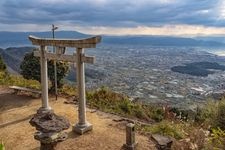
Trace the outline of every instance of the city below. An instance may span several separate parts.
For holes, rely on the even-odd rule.
[[[129,96],[134,100],[142,100],[148,103],[161,103],[175,106],[176,107],[191,108],[196,108],[197,104],[204,103],[207,99],[214,98],[218,98],[224,91],[225,75],[224,71],[225,57],[206,52],[206,48],[175,47],[159,47],[143,46],[121,45],[103,45],[95,49],[87,50],[87,53],[96,56],[96,63],[93,65],[87,65],[87,77],[87,86],[90,88],[104,86],[109,87],[115,91],[124,93]],[[204,65],[211,65],[212,68],[206,69],[210,74],[196,75],[187,74],[172,71],[171,68],[178,66],[183,66],[194,62],[200,62],[202,66],[198,66],[197,71],[204,70],[199,67],[204,67]]]

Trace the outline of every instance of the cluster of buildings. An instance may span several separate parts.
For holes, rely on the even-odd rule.
[[[90,87],[106,86],[111,88],[112,90],[126,94],[132,98],[137,98],[148,103],[164,103],[179,107],[183,107],[190,106],[203,103],[212,95],[219,92],[225,91],[225,71],[217,71],[213,74],[211,74],[206,77],[202,77],[183,74],[171,71],[171,67],[188,63],[205,61],[214,62],[221,64],[225,62],[223,57],[219,57],[215,55],[203,51],[198,51],[192,48],[184,47],[152,47],[119,45],[114,45],[110,46],[102,46],[94,50],[90,50],[89,53],[96,56],[96,64],[86,67],[94,68],[103,72],[107,76],[91,80],[86,84]]]

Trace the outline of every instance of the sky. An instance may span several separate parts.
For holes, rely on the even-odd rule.
[[[225,0],[0,0],[0,31],[51,31],[51,25],[54,24],[59,27],[59,30],[74,30],[90,34],[124,35],[161,35],[184,36],[225,36]]]

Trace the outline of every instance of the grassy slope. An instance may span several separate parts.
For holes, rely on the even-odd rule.
[[[103,87],[93,91],[87,91],[87,102],[89,107],[92,108],[98,109],[102,111],[116,114],[134,120],[145,122],[144,124],[137,123],[137,127],[138,131],[144,134],[149,134],[157,133],[165,135],[170,136],[178,140],[183,139],[189,139],[189,140],[176,143],[174,144],[178,147],[190,148],[193,144],[199,148],[204,148],[209,147],[220,148],[224,149],[225,147],[225,100],[211,102],[201,109],[199,109],[196,113],[195,119],[190,121],[185,120],[174,117],[168,117],[174,112],[171,112],[172,109],[165,110],[165,107],[153,105],[144,105],[139,103],[131,102],[127,96],[119,93],[116,93],[107,88]],[[4,73],[0,73],[0,85],[15,85],[39,89],[40,85],[37,81],[27,80],[19,76],[8,75]],[[77,97],[76,88],[68,85],[64,85],[60,91],[61,95],[69,97]],[[212,134],[205,135],[208,130]],[[178,145],[183,142],[184,144]]]

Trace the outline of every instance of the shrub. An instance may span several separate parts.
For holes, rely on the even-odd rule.
[[[113,92],[107,88],[105,87],[101,87],[101,88],[95,91],[89,92],[87,94],[87,101],[90,107],[99,109],[103,111],[112,112],[122,114],[129,114],[131,109],[130,103],[127,97],[121,94]]]
[[[203,123],[208,126],[211,126],[212,128],[216,128],[218,127],[223,130],[225,130],[225,99],[223,98],[222,100],[218,101],[208,101],[206,105],[200,109],[197,110],[196,122],[199,123]]]
[[[59,89],[59,93],[64,95],[71,96],[76,96],[77,94],[77,90],[75,86],[64,84],[66,85],[64,85]]]
[[[208,147],[214,147],[211,149],[220,150],[225,149],[225,131],[224,131],[219,128],[215,128],[217,129],[212,129],[212,134],[210,138],[209,139],[209,143]]]
[[[210,125],[210,126],[214,124],[215,124],[215,119],[217,115],[218,111],[218,107],[219,103],[218,101],[210,100],[204,105],[204,106],[200,108],[199,106],[197,109],[197,113],[195,119],[195,121],[198,123],[202,123],[200,124],[204,123],[206,125]]]
[[[182,124],[175,123],[167,121],[161,121],[161,122],[151,125],[147,125],[143,127],[142,128],[141,130],[145,132],[150,132],[152,134],[159,134],[167,136],[170,136],[176,139],[180,139],[184,138],[184,131],[182,130],[183,126]]]
[[[214,126],[221,128],[219,129],[225,130],[225,100],[224,99],[220,101],[218,105],[218,108],[217,113],[215,119],[215,125]]]
[[[5,147],[3,142],[1,140],[0,146],[0,150],[5,150]]]
[[[87,97],[88,103],[90,107],[99,109],[103,111],[120,114],[121,115],[128,117],[141,119],[147,121],[151,119],[156,119],[154,120],[158,121],[162,120],[163,116],[163,109],[155,106],[147,105],[143,105],[138,103],[134,103],[129,100],[128,97],[122,94],[114,92],[105,87],[101,87],[101,88],[95,91],[89,92],[87,93]]]
[[[139,104],[135,104],[133,107],[132,111],[134,116],[141,119],[147,119],[148,118],[146,113],[143,109],[143,107]]]
[[[0,55],[0,71],[4,71],[5,73],[6,69],[6,66],[4,62],[3,61],[2,57]]]
[[[151,115],[150,114],[151,118],[157,121],[162,121],[164,117],[164,112],[162,108],[161,107],[157,107],[153,109],[152,108]]]
[[[0,85],[7,85],[7,84],[9,80],[8,81],[9,77],[9,76],[7,72],[1,71],[0,72]]]
[[[123,100],[120,104],[119,102],[119,107],[123,112],[127,114],[131,114],[132,108],[132,106],[130,102],[126,100],[124,102]]]

